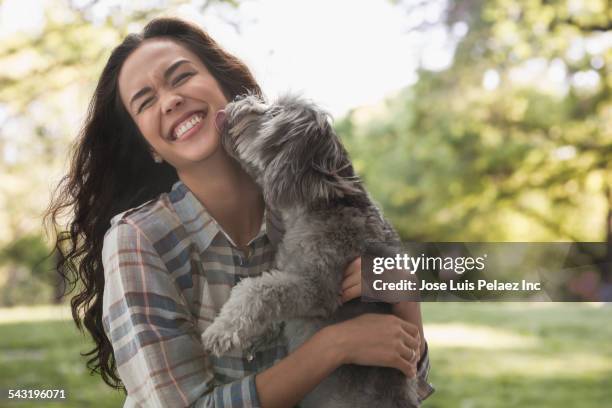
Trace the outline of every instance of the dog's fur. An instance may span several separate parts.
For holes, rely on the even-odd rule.
[[[282,216],[285,232],[277,251],[274,269],[264,273],[260,277],[244,279],[234,287],[219,315],[202,335],[203,347],[218,355],[234,347],[246,348],[263,335],[276,323],[284,321],[290,352],[323,327],[367,312],[390,313],[390,307],[384,304],[362,303],[357,299],[340,307],[337,300],[343,273],[349,262],[363,253],[367,241],[399,242],[398,236],[373,203],[355,173],[345,150],[333,129],[329,115],[312,103],[293,95],[286,95],[269,105],[256,95],[250,94],[228,104],[221,137],[224,148],[235,158],[262,189],[268,207]],[[418,406],[415,381],[407,379],[398,369],[345,365],[326,379],[300,403],[300,407],[360,407],[405,408]]]

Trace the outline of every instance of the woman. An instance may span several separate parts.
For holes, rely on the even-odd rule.
[[[323,329],[293,353],[287,355],[280,326],[261,346],[248,350],[238,350],[218,359],[204,353],[199,342],[200,335],[216,316],[232,288],[242,277],[259,275],[272,265],[276,227],[271,213],[266,210],[260,189],[221,148],[214,117],[228,102],[246,91],[262,93],[246,65],[220,48],[209,36],[193,25],[174,19],[157,19],[148,24],[140,35],[130,35],[113,51],[100,77],[68,176],[64,178],[49,213],[54,223],[66,208],[75,211],[68,230],[58,236],[57,249],[63,254],[57,268],[79,291],[71,302],[76,325],[88,329],[96,344],[87,363],[112,387],[125,387],[128,395],[124,406],[241,406],[292,407],[342,363],[395,367],[409,376],[419,375],[422,398],[432,392],[425,379],[429,366],[418,304],[401,303],[394,306],[396,316],[366,315]],[[359,258],[346,267],[341,302],[361,295]]]

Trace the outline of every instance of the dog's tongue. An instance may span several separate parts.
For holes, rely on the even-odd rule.
[[[216,112],[214,121],[215,125],[216,128],[219,133],[222,133],[225,125],[226,113],[223,109]]]

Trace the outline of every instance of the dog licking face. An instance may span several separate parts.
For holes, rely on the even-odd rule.
[[[332,200],[356,193],[363,193],[345,150],[333,129],[329,114],[310,102],[295,95],[284,95],[273,104],[267,104],[260,96],[249,94],[229,103],[224,112],[217,120],[221,133],[221,140],[226,151],[241,163],[246,172],[262,187],[265,202],[273,208],[284,208],[300,206],[310,206],[320,202],[328,203]]]
[[[287,94],[270,105],[252,93],[230,103],[215,119],[224,148],[260,186],[267,206],[278,212],[286,230],[277,248],[273,267],[259,276],[245,278],[232,288],[231,296],[213,322],[202,335],[202,345],[217,356],[233,348],[245,349],[261,338],[269,327],[282,320],[289,351],[294,350],[321,328],[365,313],[391,313],[390,305],[365,302],[349,302],[339,307],[337,300],[343,270],[349,262],[364,252],[367,241],[397,244],[400,238],[371,199],[353,170],[348,155],[334,131],[327,113],[300,97]],[[402,372],[393,368],[346,365],[341,367],[324,380],[299,403],[303,408],[368,408],[373,406],[389,408],[413,408],[419,405],[416,379],[407,379]]]

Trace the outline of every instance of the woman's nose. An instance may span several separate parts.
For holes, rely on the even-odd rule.
[[[183,98],[179,95],[174,93],[170,93],[165,95],[162,102],[162,107],[163,113],[167,114],[171,112],[183,103]]]

